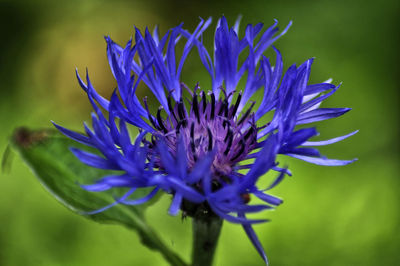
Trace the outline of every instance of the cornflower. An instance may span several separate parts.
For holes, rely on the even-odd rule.
[[[202,20],[192,33],[184,29],[182,24],[169,30],[164,36],[160,36],[157,26],[152,35],[146,27],[144,34],[135,27],[135,45],[131,39],[123,48],[106,36],[108,61],[118,85],[109,101],[96,92],[87,73],[85,82],[76,74],[80,85],[86,93],[94,109],[92,116],[92,129],[84,124],[85,134],[81,134],[55,124],[58,129],[67,136],[86,145],[96,148],[103,156],[72,148],[72,152],[84,163],[95,168],[115,170],[119,173],[103,177],[94,184],[82,185],[85,190],[99,192],[115,188],[129,188],[128,192],[110,205],[89,214],[101,212],[117,204],[137,205],[145,203],[161,191],[173,196],[168,213],[176,216],[180,210],[192,217],[205,219],[218,217],[229,222],[241,224],[249,238],[263,259],[268,264],[266,255],[251,225],[267,221],[247,218],[247,214],[274,208],[282,203],[281,199],[267,192],[282,181],[285,175],[291,175],[290,170],[278,166],[277,155],[281,154],[319,165],[332,166],[347,165],[355,160],[333,160],[322,156],[316,147],[331,144],[342,140],[358,132],[323,141],[308,141],[319,133],[311,126],[295,129],[299,125],[304,125],[341,116],[351,108],[320,108],[320,104],[340,87],[329,82],[308,84],[313,58],[298,66],[292,64],[284,73],[281,53],[272,44],[288,30],[291,24],[278,34],[277,21],[263,32],[263,24],[247,25],[243,38],[239,38],[239,20],[230,29],[225,16],[218,20],[212,57],[203,44],[202,37],[212,20]],[[209,75],[212,84],[208,91],[201,88],[197,82],[188,85],[183,83],[181,77],[185,61],[189,54],[194,48]],[[160,107],[153,113],[145,97],[141,102],[137,95],[137,88],[143,82],[158,101]],[[270,171],[277,171],[277,177],[265,190],[257,186],[258,179]],[[139,188],[153,188],[147,196],[137,199],[129,199]],[[273,66],[264,53],[270,46],[275,51],[276,59]],[[139,128],[140,134],[132,141],[128,126]],[[182,54],[177,62],[176,47],[179,42],[185,42]],[[260,199],[261,204],[250,204],[252,196]],[[257,91],[261,90],[256,101],[251,101]],[[273,118],[266,122],[262,122],[267,115]],[[239,86],[240,80],[245,85]]]

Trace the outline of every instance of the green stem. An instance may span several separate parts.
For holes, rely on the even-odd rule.
[[[195,217],[192,219],[193,229],[193,235],[192,266],[211,266],[213,261],[214,255],[215,250],[217,245],[223,221],[218,217]]]

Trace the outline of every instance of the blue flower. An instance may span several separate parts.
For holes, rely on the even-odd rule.
[[[85,124],[85,135],[75,132],[55,124],[60,131],[72,139],[97,149],[103,156],[76,149],[71,150],[83,163],[96,168],[117,170],[119,174],[103,177],[94,184],[84,185],[84,189],[97,192],[117,187],[130,188],[128,192],[112,204],[90,213],[98,213],[117,204],[137,205],[148,201],[161,190],[174,196],[168,212],[174,216],[181,210],[192,214],[195,208],[201,208],[228,221],[241,224],[260,255],[267,262],[265,253],[251,225],[267,221],[246,218],[247,214],[274,208],[283,201],[267,192],[274,187],[287,175],[291,175],[288,169],[278,167],[277,155],[282,154],[315,164],[330,166],[346,165],[353,161],[334,160],[323,157],[315,147],[335,143],[353,135],[356,131],[347,135],[323,141],[308,141],[318,133],[314,127],[295,127],[340,116],[349,111],[349,108],[319,108],[321,102],[333,94],[339,87],[330,83],[308,84],[313,59],[308,60],[299,66],[291,65],[284,74],[281,54],[272,44],[287,31],[291,23],[279,34],[276,22],[263,32],[263,24],[247,25],[243,38],[238,38],[239,21],[230,29],[224,16],[218,21],[212,57],[202,42],[202,36],[212,20],[201,21],[192,33],[184,29],[182,24],[169,30],[164,36],[160,36],[157,27],[151,35],[147,28],[143,34],[135,27],[135,44],[130,40],[123,48],[106,36],[108,58],[112,72],[117,82],[117,88],[108,101],[97,93],[87,74],[85,83],[76,72],[80,85],[86,93],[94,109],[91,128]],[[182,82],[181,76],[185,61],[190,52],[195,50],[210,77],[212,86],[208,91],[202,90],[196,82],[187,85]],[[160,103],[157,111],[151,111],[146,99],[138,99],[136,89],[140,83],[144,83]],[[269,171],[276,171],[278,176],[267,189],[262,189],[257,186],[258,179]],[[143,198],[133,200],[129,198],[138,188],[152,188],[151,192]],[[271,46],[276,55],[274,67],[264,53]],[[139,129],[140,135],[133,141],[127,127],[133,125]],[[183,42],[183,52],[177,62],[176,45]],[[263,90],[262,97],[253,102],[249,101],[258,90]],[[260,199],[264,204],[249,204],[251,196]],[[261,118],[273,112],[272,120],[263,124]],[[242,92],[238,85],[241,80],[245,84]]]

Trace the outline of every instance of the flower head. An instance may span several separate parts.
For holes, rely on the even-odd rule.
[[[106,36],[107,54],[112,72],[117,82],[117,87],[109,101],[99,95],[93,87],[87,74],[85,83],[77,73],[78,81],[86,93],[94,109],[92,116],[92,129],[85,125],[85,136],[55,124],[59,130],[72,139],[97,149],[103,156],[76,149],[71,150],[84,163],[95,168],[118,170],[120,174],[103,177],[94,184],[82,186],[86,190],[98,192],[117,187],[127,187],[131,189],[113,204],[90,213],[97,213],[118,204],[138,205],[148,201],[160,190],[173,195],[169,213],[175,216],[182,208],[192,216],[199,208],[231,222],[241,224],[260,255],[267,261],[266,255],[251,225],[266,220],[247,219],[246,214],[273,208],[283,201],[267,192],[291,172],[287,169],[278,167],[277,155],[281,154],[293,157],[315,164],[331,166],[344,165],[353,162],[327,159],[314,147],[334,143],[353,135],[357,132],[325,141],[308,141],[318,134],[314,127],[295,128],[302,125],[341,116],[350,108],[319,108],[321,102],[333,94],[339,87],[330,83],[308,84],[313,59],[308,60],[299,66],[291,65],[284,74],[281,54],[272,44],[287,31],[291,24],[279,33],[276,23],[263,32],[263,24],[247,25],[243,39],[238,35],[239,21],[230,29],[225,18],[218,20],[212,57],[202,42],[202,36],[212,20],[201,21],[192,33],[184,29],[182,24],[170,30],[161,38],[156,27],[152,35],[147,28],[143,34],[135,27],[135,44],[130,40],[125,47],[119,46]],[[196,81],[191,84],[182,84],[181,75],[185,60],[192,50],[196,50],[200,60],[209,74],[213,86],[207,90],[202,90]],[[140,83],[144,83],[158,100],[159,108],[153,112],[145,99],[138,99],[136,89]],[[257,186],[257,180],[268,171],[277,171],[277,178],[266,190]],[[137,188],[153,187],[146,197],[133,200],[129,198]],[[270,46],[275,51],[276,57],[273,67],[269,58],[262,55]],[[134,125],[141,133],[133,141],[127,127]],[[185,42],[182,54],[177,62],[176,47],[178,42]],[[250,205],[250,197],[258,197],[264,204]],[[261,123],[263,117],[273,111],[273,117],[268,123]],[[261,99],[251,100],[257,90],[263,90]],[[237,86],[242,79],[244,88]]]

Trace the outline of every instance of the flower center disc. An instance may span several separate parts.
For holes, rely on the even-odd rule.
[[[196,89],[192,95],[190,112],[188,112],[183,102],[182,98],[173,105],[170,96],[168,99],[169,114],[164,120],[161,116],[162,107],[159,108],[156,117],[152,117],[149,112],[146,104],[149,119],[153,125],[158,131],[153,135],[157,138],[163,137],[166,142],[172,154],[177,157],[176,149],[180,136],[186,148],[186,154],[189,170],[193,167],[197,160],[203,158],[209,151],[214,151],[215,153],[212,169],[214,176],[228,176],[232,171],[232,167],[244,158],[249,152],[253,150],[257,141],[257,129],[254,120],[254,113],[251,112],[254,103],[251,104],[250,108],[239,117],[237,113],[241,98],[241,93],[238,94],[235,104],[229,105],[229,99],[233,94],[227,95],[224,91],[225,97],[217,100],[213,92],[209,93],[207,97],[203,90],[198,97]],[[154,147],[156,142],[154,138],[149,146]],[[158,159],[159,168],[163,168]]]

